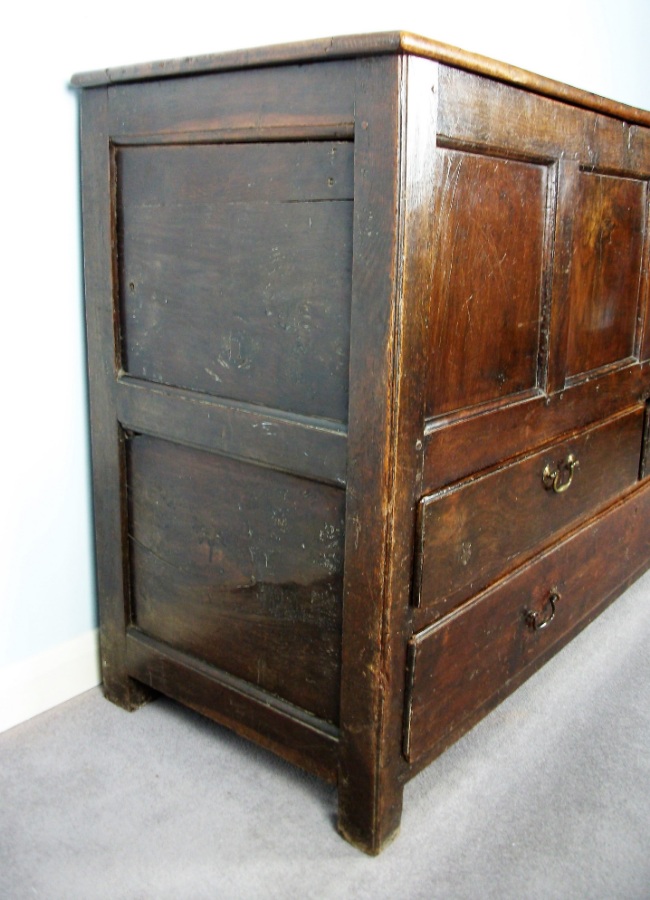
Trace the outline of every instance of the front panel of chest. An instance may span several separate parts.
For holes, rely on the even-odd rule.
[[[648,258],[649,232],[650,131],[478,76],[441,66],[436,147],[430,200],[436,221],[431,260],[433,269],[425,353],[425,488],[440,487],[485,467],[640,402],[650,387],[647,366],[650,339]]]
[[[650,130],[444,65],[438,66],[438,107],[427,200],[430,211],[427,296],[406,299],[422,305],[422,479],[415,491],[411,638],[408,643],[404,753],[411,764],[432,757],[474,722],[584,624],[648,557],[643,518],[647,513],[648,398],[650,394],[650,282],[649,275]],[[621,536],[606,549],[598,546],[605,534]]]

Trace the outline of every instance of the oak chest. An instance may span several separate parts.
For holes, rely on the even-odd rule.
[[[650,115],[428,40],[401,33],[343,38],[80,75],[85,269],[102,663],[107,697],[129,709],[162,691],[338,785],[341,833],[368,852],[378,852],[399,825],[403,783],[476,722],[567,641],[650,564],[649,414],[650,376],[649,247]]]

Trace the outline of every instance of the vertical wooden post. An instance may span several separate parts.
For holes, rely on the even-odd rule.
[[[91,420],[91,434],[96,550],[97,582],[101,605],[100,646],[104,688],[107,697],[124,708],[135,709],[151,697],[150,692],[126,675],[126,625],[128,621],[128,596],[125,546],[127,538],[123,436],[116,416],[114,395],[119,358],[115,305],[116,301],[113,271],[114,241],[110,149],[108,130],[107,88],[95,88],[83,92],[81,99],[81,137],[84,269]]]
[[[435,141],[435,63],[392,55],[358,62],[355,143],[355,201],[351,356],[341,714],[341,760],[339,776],[339,829],[348,840],[370,853],[378,853],[399,827],[406,767],[401,751],[406,651],[410,628],[411,562],[422,456],[424,344],[426,307],[430,299],[432,238],[430,190]]]

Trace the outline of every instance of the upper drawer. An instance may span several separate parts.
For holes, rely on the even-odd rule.
[[[424,498],[419,509],[419,548],[414,596],[414,603],[436,613],[436,618],[479,591],[565,529],[604,506],[638,479],[643,429],[643,408],[639,407],[598,426],[583,431],[562,442],[523,458],[480,478],[467,480],[454,487]]]

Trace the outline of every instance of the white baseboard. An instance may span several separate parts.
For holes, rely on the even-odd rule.
[[[98,631],[95,629],[38,655],[0,669],[0,733],[9,729],[90,689],[100,683],[101,679],[99,660]]]

